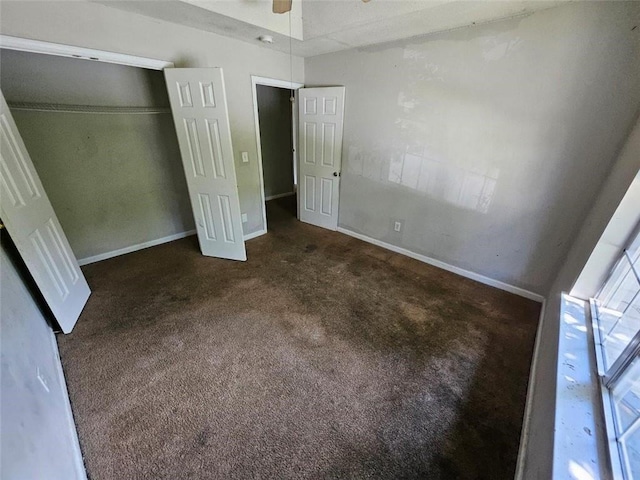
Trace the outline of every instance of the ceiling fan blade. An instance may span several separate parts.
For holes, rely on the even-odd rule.
[[[273,13],[277,13],[280,14],[285,13],[290,11],[292,7],[292,0],[273,0],[272,9]]]

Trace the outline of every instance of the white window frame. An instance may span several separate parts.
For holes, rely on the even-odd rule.
[[[627,346],[611,366],[606,370],[603,350],[604,346],[598,318],[597,302],[594,297],[589,300],[591,318],[594,337],[596,360],[606,429],[608,449],[613,477],[615,479],[626,479],[631,478],[628,474],[631,470],[628,460],[628,456],[623,451],[626,446],[623,442],[626,437],[640,428],[640,416],[630,424],[624,432],[620,432],[617,426],[612,389],[627,370],[635,358],[640,355],[640,329],[634,336]],[[631,245],[640,235],[640,223],[635,229],[617,258],[595,297],[597,297],[611,278],[616,268],[625,256],[631,265],[631,272],[636,278],[640,285],[640,273],[633,267],[633,262],[628,253],[628,249]]]

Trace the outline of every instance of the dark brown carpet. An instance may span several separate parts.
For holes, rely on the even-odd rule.
[[[337,233],[302,224],[290,216],[291,199],[269,206],[269,234],[247,242],[248,262],[244,263],[201,257],[195,236],[82,268],[94,292],[72,335],[57,336],[88,473],[92,479],[241,479],[344,478],[513,479],[539,305]]]

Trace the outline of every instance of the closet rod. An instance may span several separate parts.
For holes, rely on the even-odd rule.
[[[96,114],[168,114],[172,112],[169,107],[139,107],[117,106],[72,105],[65,104],[43,103],[17,102],[8,102],[9,107],[14,110],[50,112],[75,113]]]

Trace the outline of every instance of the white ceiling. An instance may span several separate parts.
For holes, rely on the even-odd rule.
[[[289,14],[280,15],[271,13],[271,0],[175,0],[163,1],[129,0],[118,1],[102,0],[97,2],[107,6],[215,33],[288,53],[291,49],[294,55],[306,57],[426,35],[475,24],[480,24],[550,8],[572,0],[473,0],[469,1],[451,0],[372,0],[366,4],[359,0],[294,0],[291,16],[291,39],[289,35]],[[262,34],[268,34],[274,37],[274,44],[262,44],[256,39]]]
[[[216,1],[206,0],[182,0],[182,2],[194,5],[201,8],[248,24],[267,29],[273,32],[289,36],[299,40],[303,40],[302,5],[300,1],[292,2],[292,8],[290,14],[283,15],[273,14],[271,0],[220,0]]]

